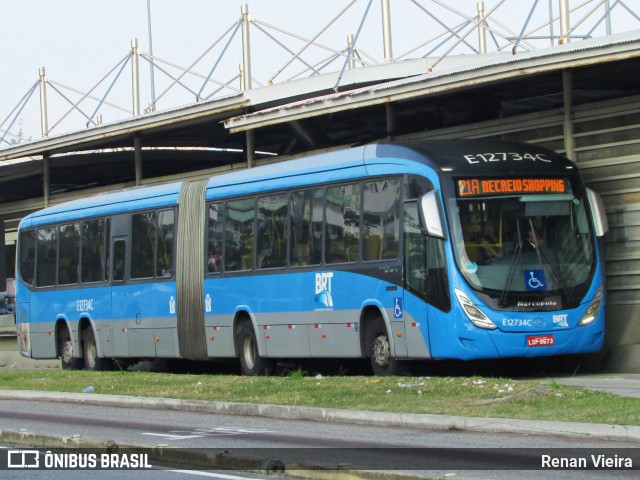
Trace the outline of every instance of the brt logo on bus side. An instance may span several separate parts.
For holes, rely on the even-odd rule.
[[[315,302],[326,308],[333,308],[332,289],[332,284],[333,272],[315,273]]]

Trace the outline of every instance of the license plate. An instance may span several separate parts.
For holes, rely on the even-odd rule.
[[[537,336],[527,336],[527,347],[550,346],[554,345],[554,335],[539,335]]]

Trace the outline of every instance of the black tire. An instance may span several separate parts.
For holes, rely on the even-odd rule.
[[[369,358],[373,374],[379,376],[386,376],[397,375],[400,369],[400,362],[395,358],[391,357],[389,337],[383,319],[378,316],[366,330],[365,345],[366,351]]]
[[[73,358],[73,344],[68,331],[65,327],[59,337],[58,346],[59,357],[61,361],[61,366],[63,370],[80,370],[83,366],[83,360],[80,358]]]
[[[88,328],[83,335],[83,347],[84,369],[94,371],[109,370],[112,364],[109,360],[98,356],[95,337],[91,328]]]
[[[241,374],[249,376],[268,375],[273,372],[275,364],[274,360],[259,356],[258,346],[254,330],[251,324],[246,321],[241,323],[236,334],[236,350],[239,357],[241,369]]]

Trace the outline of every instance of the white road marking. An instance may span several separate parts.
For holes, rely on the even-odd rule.
[[[262,480],[255,477],[248,477],[232,475],[224,474],[220,473],[199,471],[179,470],[169,470],[169,471],[178,473],[195,475],[221,479],[226,480]]]
[[[143,432],[142,435],[152,436],[156,436],[161,437],[167,440],[181,440],[197,438],[203,438],[205,435],[175,435],[167,433],[159,433],[147,432]]]
[[[256,433],[267,433],[272,431],[259,429],[249,429],[229,427],[218,427],[220,428],[188,430],[183,431],[177,430],[164,433],[156,432],[143,432],[142,435],[161,437],[169,441],[176,440],[176,441],[181,440],[218,436],[239,435],[244,435]]]

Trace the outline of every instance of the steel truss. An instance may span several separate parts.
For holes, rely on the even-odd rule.
[[[135,38],[128,52],[88,91],[46,78],[44,67],[40,68],[38,81],[32,86],[0,124],[0,147],[24,141],[20,119],[26,105],[39,87],[40,95],[41,136],[46,137],[65,126],[69,130],[78,130],[78,125],[69,117],[80,118],[86,128],[102,124],[104,116],[116,111],[135,116],[141,115],[140,58],[149,64],[150,72],[149,98],[144,113],[154,112],[161,101],[163,108],[169,108],[187,101],[205,101],[217,96],[233,94],[259,86],[287,82],[332,71],[339,73],[334,90],[339,91],[345,70],[422,57],[429,58],[431,69],[436,69],[443,60],[452,55],[503,52],[519,53],[596,36],[614,34],[614,24],[621,20],[640,25],[640,17],[629,5],[630,0],[506,0],[467,2],[475,11],[467,12],[459,10],[460,1],[446,0],[398,0],[393,3],[394,18],[419,17],[420,32],[407,32],[404,25],[398,29],[405,37],[421,38],[418,44],[409,46],[399,55],[393,56],[394,35],[391,24],[391,0],[348,0],[340,11],[314,34],[308,37],[250,16],[248,5],[243,5],[238,18],[222,30],[221,34],[186,67],[153,54],[151,35],[152,0],[147,0],[149,52],[141,51]],[[264,42],[268,48],[283,55],[284,61],[270,71],[263,67],[255,77],[252,68],[250,39],[252,35]],[[127,65],[131,73],[131,107],[127,108],[107,99],[121,84]],[[364,50],[360,34],[374,24],[384,49],[380,58]],[[50,123],[47,99],[48,91],[56,94],[69,107]],[[345,18],[358,20],[348,32],[344,31]],[[227,66],[230,62],[241,66],[234,75]],[[159,79],[164,86],[159,95],[154,92]],[[513,17],[513,8],[519,8],[520,18]]]

